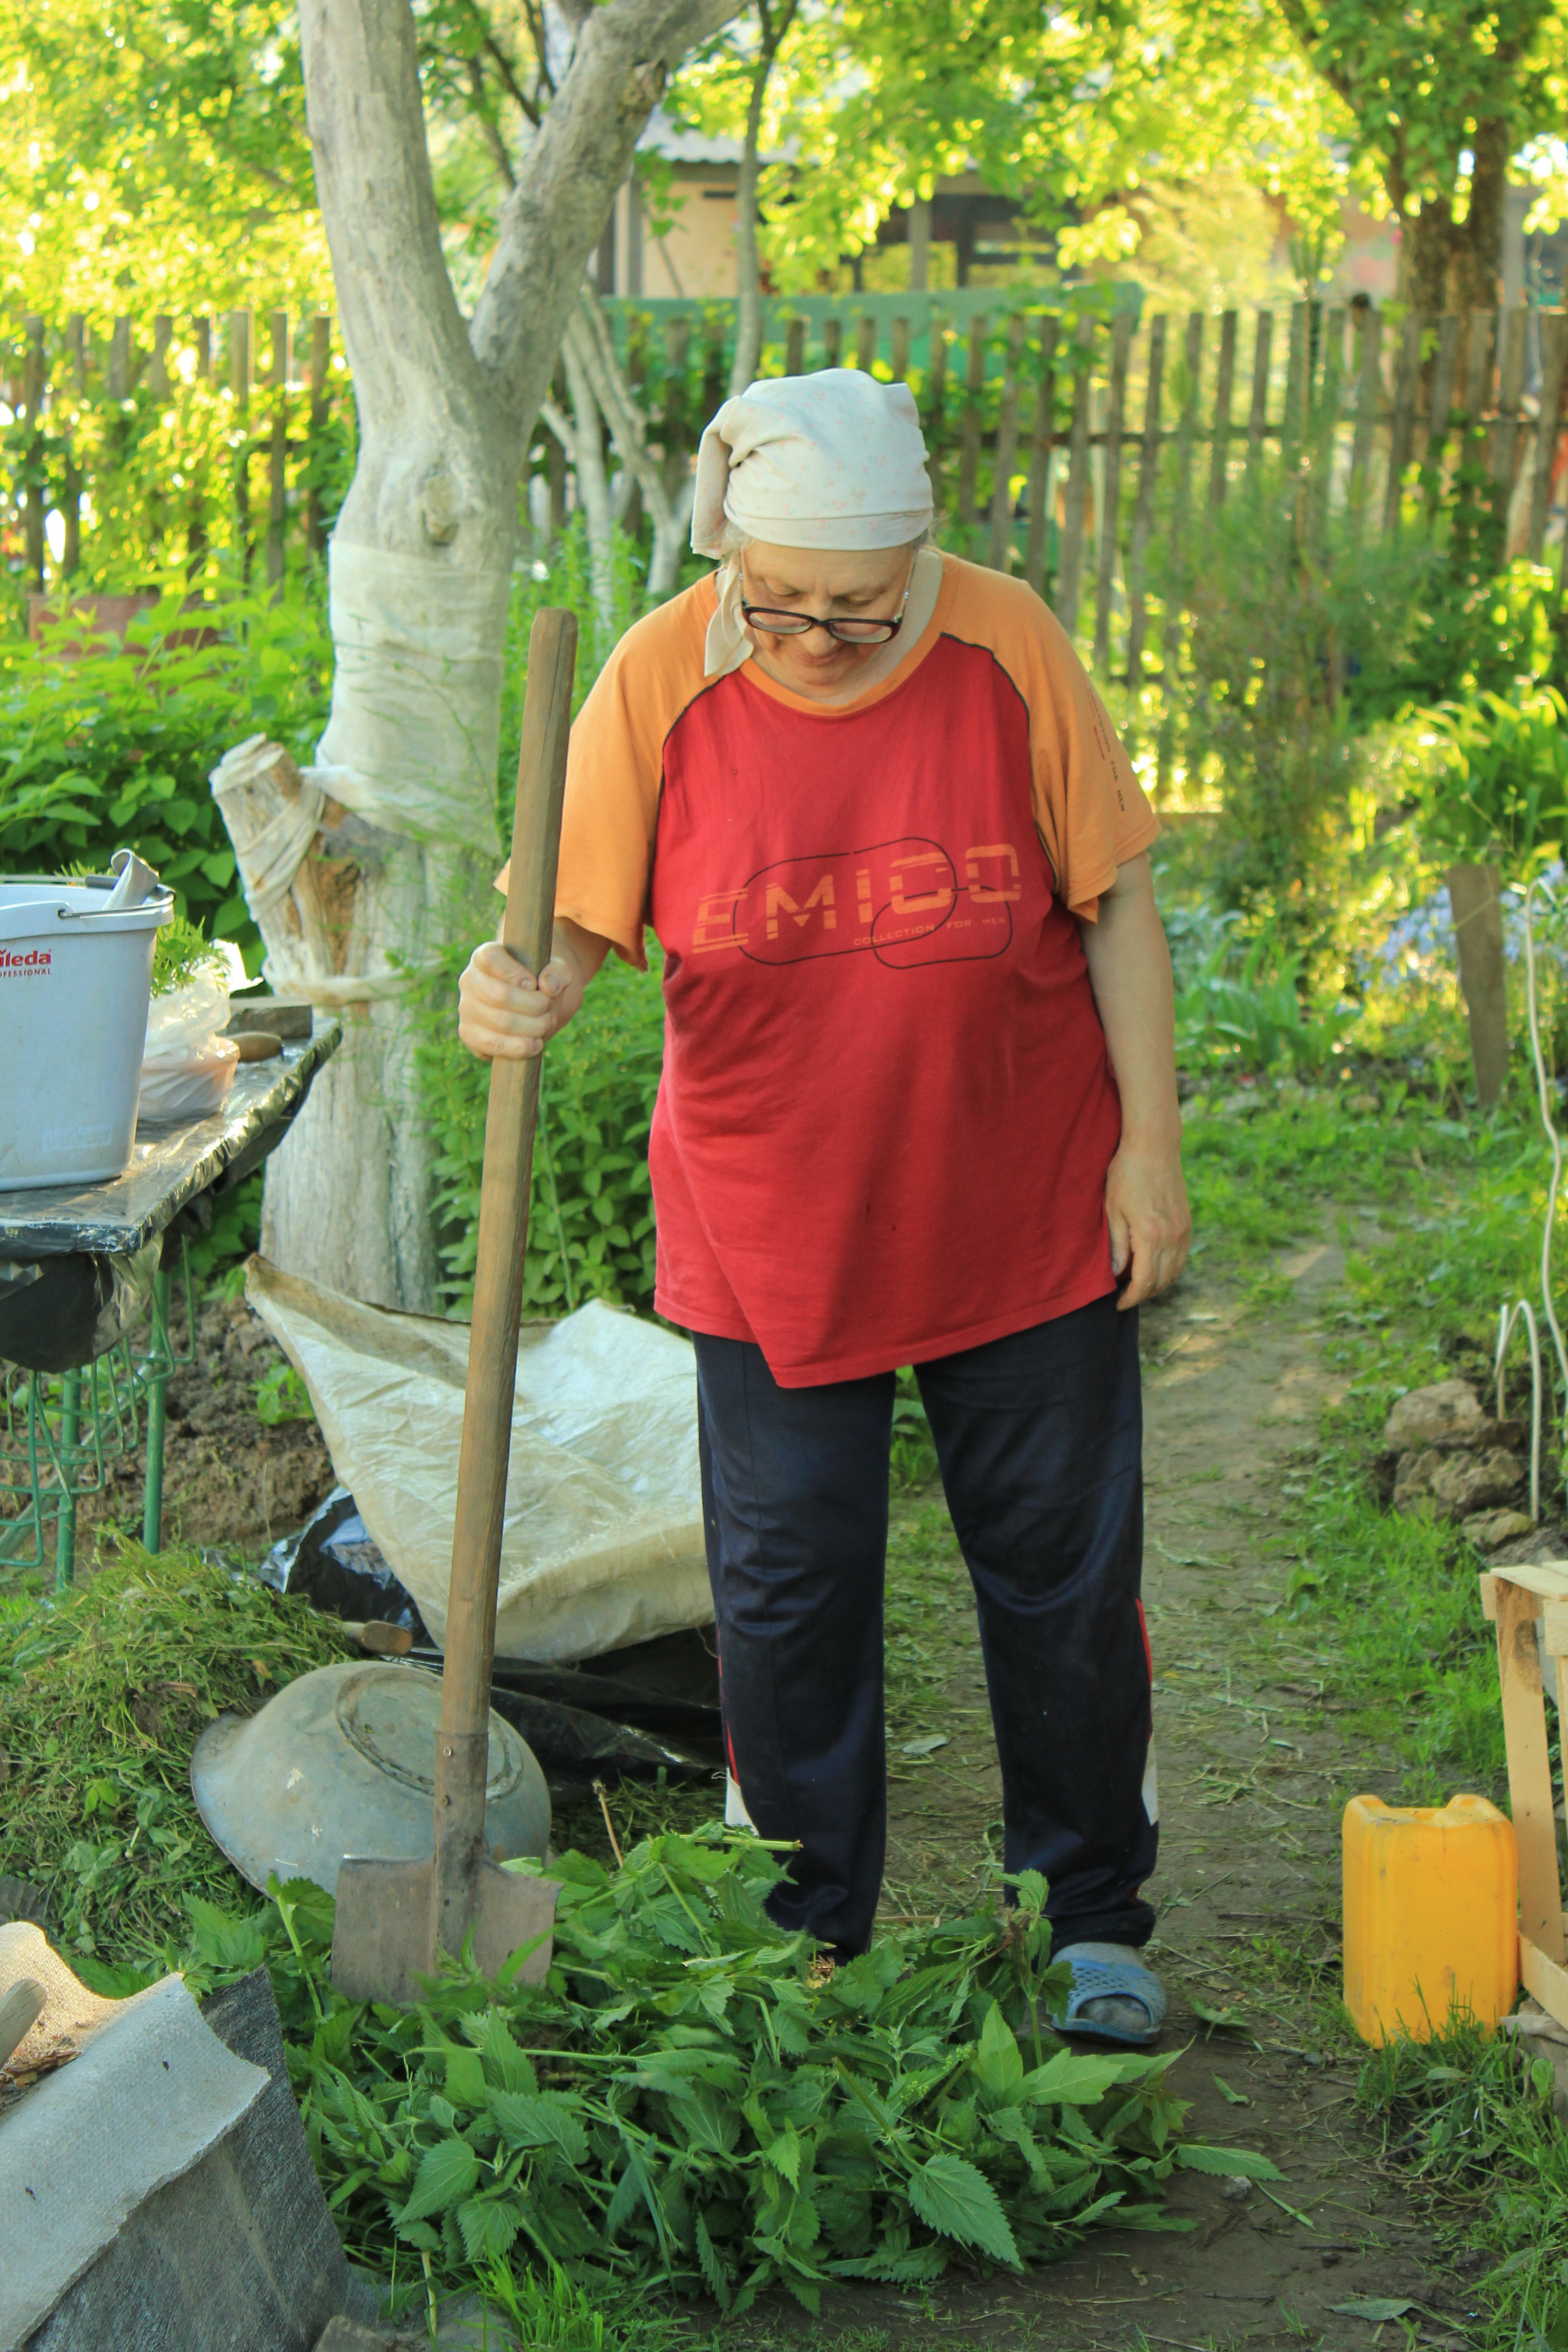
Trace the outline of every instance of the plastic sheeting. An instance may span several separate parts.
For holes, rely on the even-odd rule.
[[[362,817],[395,832],[462,842],[488,855],[499,851],[495,803],[500,698],[510,581],[508,572],[463,570],[444,560],[355,545],[335,535],[329,547],[330,620],[336,657],[331,715],[306,781]]]
[[[524,1326],[520,1343],[498,1603],[497,1654],[562,1664],[712,1621],[703,1543],[692,1349],[675,1335],[597,1302],[558,1323]],[[369,1533],[413,1598],[437,1643],[444,1638],[468,1339],[467,1324],[393,1313],[353,1301],[251,1258],[246,1295],[305,1381],[339,1478],[353,1493]]]

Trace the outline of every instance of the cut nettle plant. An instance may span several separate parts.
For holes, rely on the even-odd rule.
[[[1044,2023],[1068,1973],[1050,1965],[1044,1881],[1029,1873],[1016,1883],[1016,1907],[885,1937],[866,1956],[834,1969],[807,1937],[781,1933],[763,1907],[786,1867],[781,1849],[720,1829],[647,1838],[614,1872],[574,1851],[549,1865],[563,1888],[551,1970],[538,1989],[455,1969],[409,2011],[347,2003],[329,1987],[331,1901],[309,1884],[273,1887],[281,1933],[203,1907],[195,1923],[212,1964],[271,1964],[310,2142],[340,2227],[355,2257],[413,2284],[481,2285],[503,2264],[561,2270],[607,2291],[657,2284],[739,2310],[777,2283],[815,2311],[822,2288],[842,2279],[929,2283],[955,2263],[1013,2270],[1065,2255],[1093,2224],[1177,2229],[1163,2200],[1179,2168],[1276,2179],[1267,2158],[1188,2141],[1164,2057],[1079,2054]]]

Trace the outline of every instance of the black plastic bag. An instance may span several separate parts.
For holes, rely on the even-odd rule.
[[[389,1566],[364,1526],[353,1496],[340,1486],[321,1504],[300,1532],[274,1543],[261,1567],[262,1578],[279,1591],[308,1599],[315,1609],[353,1622],[378,1620],[410,1630],[416,1646],[431,1648],[431,1638],[414,1600]]]

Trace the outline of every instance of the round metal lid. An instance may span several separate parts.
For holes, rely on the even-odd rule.
[[[356,1661],[319,1668],[287,1685],[252,1717],[222,1717],[205,1728],[192,1755],[191,1781],[200,1816],[221,1850],[249,1882],[265,1892],[270,1878],[308,1877],[332,1893],[341,1862],[351,1855],[416,1861],[431,1853],[434,1841],[434,1772],[442,1691],[439,1677],[418,1666]],[[514,1728],[490,1712],[485,1838],[493,1861],[545,1852],[552,1820],[548,1790],[538,1763]]]
[[[433,1801],[435,1788],[433,1760],[441,1707],[440,1680],[419,1668],[406,1668],[392,1676],[382,1666],[369,1665],[358,1671],[338,1687],[334,1706],[338,1724],[353,1747],[376,1769]],[[521,1782],[531,1753],[512,1728],[492,1712],[489,1720],[486,1798],[489,1804],[510,1793]]]

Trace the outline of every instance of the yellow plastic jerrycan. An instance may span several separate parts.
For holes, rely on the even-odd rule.
[[[1518,1991],[1518,1863],[1513,1824],[1479,1796],[1460,1794],[1440,1808],[1394,1808],[1366,1795],[1350,1801],[1343,1820],[1344,2001],[1361,2036],[1373,2044],[1399,2039],[1423,2042],[1466,2016],[1490,2032],[1511,2009]]]

